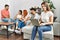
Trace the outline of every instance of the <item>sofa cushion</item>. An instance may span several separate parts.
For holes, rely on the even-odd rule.
[[[26,27],[22,28],[22,32],[30,34],[32,33],[33,26],[24,26]]]
[[[31,35],[33,27],[34,26],[24,26],[26,27],[22,28],[22,31],[27,34]],[[52,37],[50,36],[54,37],[52,36],[53,34],[53,30],[45,32],[43,32],[43,37],[50,38]],[[38,37],[39,36],[37,32],[36,37]]]

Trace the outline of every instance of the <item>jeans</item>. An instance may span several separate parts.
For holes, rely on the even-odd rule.
[[[42,39],[43,34],[42,33],[47,31],[51,31],[51,25],[45,25],[47,26],[42,26],[38,27],[34,26],[36,27],[33,27],[31,38],[31,40],[34,40],[37,32],[38,31],[39,36],[39,40],[43,40]]]
[[[19,20],[18,23],[18,28],[23,28],[25,25],[24,21]]]
[[[28,25],[32,22],[29,20],[28,20],[26,21],[26,25]]]
[[[5,22],[15,22],[15,20],[11,18],[3,18],[2,21]]]
[[[16,23],[17,20],[14,20],[10,18],[4,18],[3,17],[2,22],[12,22]],[[9,28],[11,28],[11,25],[9,25]]]

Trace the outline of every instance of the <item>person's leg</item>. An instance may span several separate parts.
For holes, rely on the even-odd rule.
[[[49,31],[51,30],[51,26],[40,26],[42,27],[38,27],[39,39],[40,40],[42,40],[42,36],[43,36],[42,32]]]
[[[22,21],[18,21],[18,28],[16,32],[17,33],[21,34],[22,30],[22,29],[25,25],[26,24]]]
[[[2,22],[8,22],[10,20],[8,18],[4,18],[3,17]]]
[[[18,29],[18,25],[19,19],[15,19],[15,22],[14,20],[16,27],[16,29]]]
[[[20,28],[20,32],[22,32],[22,29],[25,25],[25,23],[21,21],[20,20],[18,28]]]
[[[37,27],[33,27],[31,38],[31,40],[34,40],[35,37],[37,32]]]
[[[31,23],[31,21],[29,19],[27,22],[26,20],[26,25],[30,25]]]
[[[8,19],[7,18],[3,18],[2,21],[3,22],[8,22]],[[6,29],[6,26],[3,26],[0,28],[5,29]]]

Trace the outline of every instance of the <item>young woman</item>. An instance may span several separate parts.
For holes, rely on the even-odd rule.
[[[16,25],[16,30],[18,27],[18,21],[21,20],[22,20],[22,10],[19,10],[15,17],[14,17]]]
[[[40,22],[40,27],[35,27],[37,26],[33,27],[32,33],[31,40],[35,40],[34,39],[36,35],[37,30],[39,35],[39,40],[42,40],[42,36],[43,36],[42,32],[51,31],[51,27],[52,25],[50,24],[53,24],[53,13],[51,11],[49,6],[47,2],[42,2],[41,7],[42,5],[43,13],[42,11],[40,20],[39,24]]]
[[[22,16],[18,23],[18,29],[17,33],[21,34],[22,30],[22,29],[26,24],[26,19],[27,21],[26,17],[28,13],[27,10],[23,10]]]
[[[20,25],[24,24],[25,23],[21,21],[23,20],[22,16],[23,18],[22,14],[22,10],[19,10],[17,15],[16,15],[14,19],[15,19],[16,27],[17,30],[14,31],[19,34],[22,33],[20,31],[20,27],[23,27]],[[23,25],[23,26],[24,26],[25,25]]]

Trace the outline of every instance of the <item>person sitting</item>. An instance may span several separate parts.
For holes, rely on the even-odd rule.
[[[1,11],[1,17],[2,21],[6,22],[3,20],[7,19],[6,23],[8,20],[9,19],[10,19],[9,7],[10,6],[6,4],[4,9],[2,10]]]
[[[22,20],[22,10],[19,10],[15,17],[14,18],[16,26],[16,30],[18,28],[18,24],[19,20]]]
[[[1,10],[1,18],[2,22],[11,22],[10,14],[9,9],[9,5],[7,4],[5,4],[5,8]],[[10,26],[11,26],[11,25],[7,28],[10,28],[7,30],[12,31],[13,31],[13,28],[12,30]],[[5,25],[4,27],[6,28]]]
[[[18,30],[14,30],[17,31],[15,32],[21,34],[22,30],[22,29],[26,24],[26,17],[28,13],[27,10],[23,10],[22,16],[21,19],[19,17],[18,26]]]
[[[42,37],[43,36],[42,32],[51,31],[51,27],[53,23],[53,14],[50,9],[49,5],[45,2],[42,2],[41,4],[43,11],[41,14],[39,24],[40,22],[40,27],[38,27],[34,26],[32,31],[31,40],[34,40],[37,32],[38,31],[39,36],[39,40],[43,40]]]

